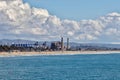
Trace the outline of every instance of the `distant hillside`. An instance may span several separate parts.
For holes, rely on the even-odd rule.
[[[80,43],[70,42],[70,46],[73,47],[101,47],[114,48],[120,48],[120,44],[108,44],[94,43]],[[0,45],[5,45],[18,44],[33,44],[38,41],[27,40],[17,39],[11,40],[7,39],[3,39],[1,40],[0,41]],[[52,42],[54,41],[48,42],[47,40],[47,45],[50,46],[51,42]],[[43,44],[45,42],[43,41],[39,41],[39,44]],[[66,42],[63,44],[66,45]]]

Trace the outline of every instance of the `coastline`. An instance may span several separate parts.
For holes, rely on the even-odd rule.
[[[52,55],[76,55],[79,54],[77,55],[82,54],[82,55],[89,54],[111,54],[115,53],[119,54],[120,52],[120,51],[43,51],[39,52],[0,52],[0,57],[10,57],[23,56],[39,56]]]

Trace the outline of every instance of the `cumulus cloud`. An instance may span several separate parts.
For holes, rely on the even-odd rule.
[[[79,21],[69,20],[62,20],[56,16],[54,15],[49,14],[49,12],[45,9],[32,7],[27,3],[23,3],[23,1],[21,0],[1,0],[0,3],[0,37],[1,39],[6,38],[10,39],[13,38],[27,39],[42,40],[47,39],[51,40],[57,37],[64,36],[72,38],[74,40],[96,40],[102,40],[102,37],[105,36],[107,42],[107,38],[111,39],[114,35],[114,37],[116,41],[120,41],[120,14],[115,12],[107,14],[106,16],[103,16],[95,20],[83,20]]]
[[[109,14],[103,17],[100,17],[100,20],[104,26],[104,29],[103,32],[104,30],[103,34],[104,32],[103,36],[106,35],[106,37],[113,38],[116,40],[120,40],[120,13],[112,12],[114,13],[109,13]]]

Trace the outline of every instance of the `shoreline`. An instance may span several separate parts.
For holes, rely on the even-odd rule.
[[[0,57],[10,57],[23,56],[43,56],[56,55],[77,55],[82,54],[80,55],[91,54],[117,54],[115,53],[120,54],[120,51],[42,51],[40,52],[0,52]]]

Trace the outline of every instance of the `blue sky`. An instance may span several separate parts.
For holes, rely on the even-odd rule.
[[[55,40],[59,40],[62,35],[65,38],[69,37],[71,41],[76,42],[83,42],[112,43],[120,43],[120,4],[119,6],[120,1],[106,0],[0,0],[0,39],[20,39],[39,40],[43,41],[46,40],[51,40],[49,41]]]
[[[62,19],[66,19],[77,20],[77,21],[85,19],[95,19],[99,17],[108,14],[106,13],[115,12],[120,12],[120,3],[119,5],[120,1],[119,0],[115,1],[116,0],[24,0],[24,2],[26,2],[30,4],[31,6],[40,8],[44,8],[48,10],[50,14],[56,15],[57,16],[61,18]]]

